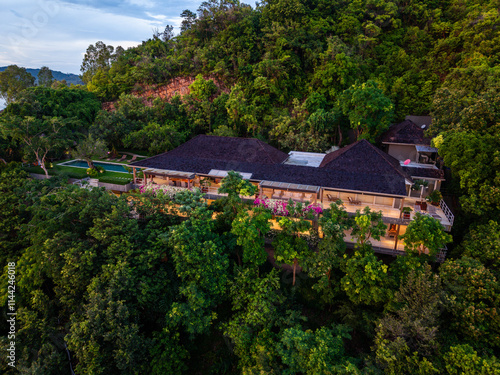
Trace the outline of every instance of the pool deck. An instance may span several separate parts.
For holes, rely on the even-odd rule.
[[[87,169],[87,167],[76,166],[74,165],[68,165],[71,163],[77,161],[85,162],[86,164],[86,161],[81,159],[71,159],[73,160],[69,160],[62,163],[56,164],[59,166],[63,166],[77,168]],[[123,167],[127,167],[127,164],[120,163],[116,163],[105,161],[92,161],[96,164],[108,164],[115,165]],[[131,173],[124,170],[125,171],[106,170],[110,172],[123,173],[129,174]]]

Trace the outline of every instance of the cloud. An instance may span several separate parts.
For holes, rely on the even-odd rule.
[[[37,0],[2,0],[2,11],[0,17],[0,66],[15,64],[26,67],[36,68],[48,65],[51,69],[78,74],[85,51],[89,45],[99,41],[116,46],[120,45],[125,48],[137,45],[151,37],[154,29],[162,29],[168,24],[174,25],[174,31],[178,32],[182,20],[179,16],[184,9],[196,10],[202,1],[191,1],[172,0],[167,2],[150,0]]]

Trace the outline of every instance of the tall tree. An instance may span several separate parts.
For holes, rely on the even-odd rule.
[[[446,306],[448,312],[452,318],[448,320],[450,334],[457,335],[460,342],[469,344],[498,349],[500,345],[498,338],[500,334],[500,316],[499,312],[500,306],[498,297],[500,289],[497,279],[493,273],[482,265],[478,260],[465,257],[455,260],[447,259],[439,269],[439,274],[442,280],[443,287],[449,296],[449,302]]]
[[[90,82],[99,69],[106,70],[110,68],[112,62],[116,57],[113,53],[115,49],[112,45],[107,45],[101,41],[97,41],[94,46],[92,44],[87,48],[80,70],[82,72],[81,79],[87,84]]]
[[[10,65],[2,72],[0,72],[0,96],[4,98],[7,104],[14,102],[19,96],[22,91],[29,87],[34,86],[35,79],[25,68],[19,67],[16,65]]]
[[[356,238],[357,246],[359,248],[365,248],[371,246],[370,238],[373,238],[378,241],[385,233],[387,227],[382,220],[382,211],[377,212],[373,211],[367,206],[361,211],[357,210],[355,215],[351,233],[352,237]]]
[[[355,132],[357,139],[363,138],[375,143],[377,139],[390,125],[394,115],[394,106],[390,99],[386,97],[375,81],[370,80],[361,84],[355,84],[343,92],[339,104],[345,116],[349,117],[351,127]]]
[[[52,73],[52,72],[48,67],[44,66],[39,70],[37,78],[38,78],[38,86],[51,87],[54,80]]]
[[[293,374],[297,373],[316,374],[350,374],[355,375],[360,373],[354,364],[350,362],[351,359],[346,355],[344,345],[344,340],[350,339],[349,330],[346,326],[339,325],[332,328],[323,327],[315,331],[307,330],[305,331],[298,327],[285,329],[282,334],[278,350],[282,360],[288,367],[287,373]]]
[[[352,223],[340,201],[330,205],[330,209],[325,211],[319,222],[323,235],[323,239],[319,244],[317,249],[310,254],[305,260],[305,267],[310,276],[319,278],[318,282],[312,287],[321,292],[321,297],[324,302],[328,303],[332,303],[335,295],[339,290],[341,272],[336,272],[343,265],[346,246],[344,241],[345,231],[352,227]]]
[[[446,243],[452,242],[452,236],[445,232],[443,227],[439,221],[427,215],[423,215],[420,213],[416,213],[414,218],[407,227],[405,234],[400,237],[405,241],[405,251],[411,252],[409,251],[418,252],[419,256],[427,249],[430,257],[435,257],[440,249],[444,247]]]
[[[267,254],[265,250],[265,235],[269,232],[271,225],[270,220],[272,215],[266,210],[259,207],[254,207],[250,214],[245,210],[241,210],[238,214],[236,218],[232,223],[231,233],[237,236],[237,244],[243,248],[243,262],[253,264],[260,267],[267,259]]]
[[[401,284],[400,289],[396,293],[393,301],[384,317],[378,321],[375,343],[376,349],[376,359],[380,366],[389,373],[412,373],[416,370],[410,354],[416,354],[424,358],[432,355],[438,347],[438,332],[439,324],[438,320],[444,300],[444,294],[441,287],[440,278],[432,272],[428,265],[423,271],[418,272],[412,270],[405,281]]]
[[[305,260],[310,255],[310,250],[307,242],[300,234],[311,229],[311,225],[310,222],[301,218],[293,219],[287,217],[283,217],[278,220],[278,223],[281,229],[273,243],[275,250],[275,256],[277,261],[283,264],[292,264],[292,268],[293,276],[292,285],[295,285],[297,267],[301,261]]]
[[[39,119],[32,117],[6,116],[1,120],[3,134],[21,142],[27,158],[34,158],[38,164],[43,170],[47,178],[49,176],[47,168],[47,159],[50,152],[59,149],[63,149],[67,146],[71,136],[68,131],[67,126],[67,121],[58,117],[51,118]]]
[[[229,263],[224,244],[218,234],[214,232],[214,222],[211,217],[212,211],[208,211],[205,206],[194,210],[191,217],[179,225],[171,229],[169,243],[173,250],[172,256],[177,274],[182,281],[180,291],[183,301],[174,303],[169,314],[172,323],[185,326],[186,331],[192,335],[206,333],[217,314],[213,310],[215,306],[221,302],[224,297],[229,276],[228,271]]]
[[[92,158],[104,158],[107,154],[107,150],[106,145],[104,141],[100,139],[93,139],[92,135],[88,135],[88,137],[82,140],[72,152],[72,157],[85,160],[87,163],[89,168],[95,169]]]

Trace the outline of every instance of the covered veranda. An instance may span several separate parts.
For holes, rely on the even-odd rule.
[[[316,204],[318,198],[318,194],[320,190],[319,186],[297,184],[272,181],[261,181],[259,185],[260,197],[265,196],[269,198],[281,200],[287,200],[291,199],[295,201],[303,202],[307,201]]]
[[[142,180],[137,178],[136,173],[136,168],[133,168],[133,178],[134,184],[142,183],[145,185],[149,183],[153,183],[161,185],[167,185],[180,187],[191,188],[193,181],[195,177],[195,173],[178,171],[152,168],[147,168],[142,170],[144,176]]]

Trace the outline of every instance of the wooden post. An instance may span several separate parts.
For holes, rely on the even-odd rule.
[[[395,238],[395,243],[394,250],[397,250],[398,238],[400,231],[400,224],[397,224],[397,230]]]
[[[133,167],[133,183],[136,184],[136,169],[137,168]]]
[[[321,188],[320,191],[320,202],[323,207],[323,197],[324,189]]]
[[[317,202],[317,197],[318,193],[316,192],[314,195],[314,203],[316,206]]]
[[[147,175],[145,171],[143,172],[144,180],[144,185],[148,184],[147,183]]]
[[[405,198],[403,198],[401,199],[400,210],[400,217],[401,219],[403,214],[403,210],[405,199]]]
[[[262,199],[263,193],[263,189],[261,184],[259,184],[259,195]]]

